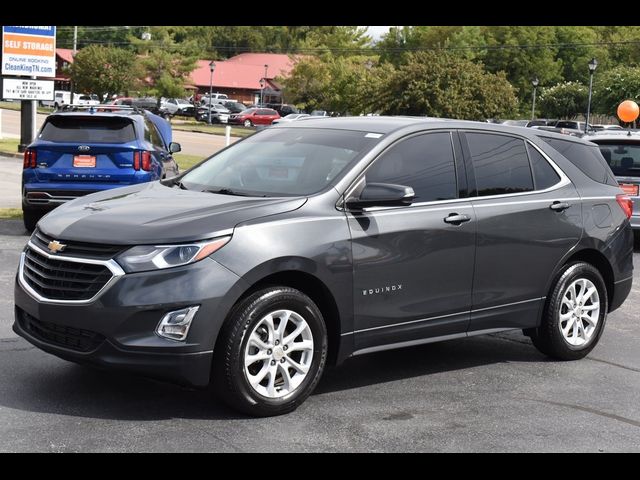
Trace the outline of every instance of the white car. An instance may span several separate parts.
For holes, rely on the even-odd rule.
[[[277,119],[272,122],[272,124],[284,123],[288,123],[294,121],[304,118],[308,118],[312,116],[308,114],[289,114],[284,117]]]

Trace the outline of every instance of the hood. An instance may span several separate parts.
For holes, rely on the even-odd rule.
[[[119,188],[82,197],[57,208],[43,218],[38,225],[43,232],[55,238],[85,242],[121,245],[179,243],[211,238],[233,228],[238,224],[261,217],[283,213],[300,208],[306,201],[306,197],[257,198],[197,192],[165,186],[158,181],[129,187]]]

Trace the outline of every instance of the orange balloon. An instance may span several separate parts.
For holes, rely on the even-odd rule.
[[[617,114],[620,119],[624,122],[632,122],[636,120],[640,114],[640,109],[637,103],[631,100],[625,100],[618,106],[617,110]]]

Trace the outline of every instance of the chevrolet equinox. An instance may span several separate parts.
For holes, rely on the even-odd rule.
[[[210,385],[230,406],[257,417],[291,412],[309,396],[318,383],[326,364],[337,364],[354,355],[520,328],[540,351],[557,360],[576,360],[590,353],[602,334],[608,313],[620,307],[631,289],[633,264],[632,201],[623,193],[595,143],[542,131],[470,122],[417,118],[347,118],[308,119],[268,128],[219,152],[175,178],[95,193],[63,204],[41,220],[21,255],[15,288],[15,331],[37,347],[67,360],[125,370],[198,387]]]

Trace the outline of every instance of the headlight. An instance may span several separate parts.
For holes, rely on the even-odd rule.
[[[116,260],[123,268],[128,273],[170,268],[196,262],[210,255],[225,245],[232,237],[226,236],[207,241],[189,244],[175,245],[143,246],[138,246],[128,249],[117,257]]]

